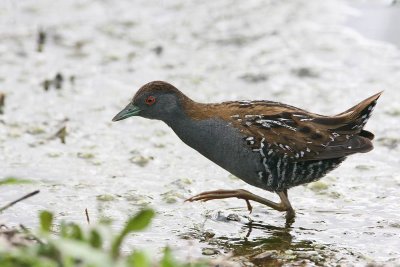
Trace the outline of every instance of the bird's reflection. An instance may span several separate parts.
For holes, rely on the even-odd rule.
[[[244,229],[248,229],[247,230],[246,238],[250,237],[250,236],[252,232],[253,228],[261,230],[278,231],[290,232],[290,229],[292,225],[294,222],[294,220],[290,220],[292,221],[286,221],[285,226],[286,227],[278,227],[264,224],[261,222],[250,221],[243,226]]]
[[[247,258],[269,251],[283,252],[289,250],[295,251],[310,251],[314,250],[314,242],[307,240],[299,240],[294,238],[295,234],[295,229],[289,225],[279,226],[268,224],[262,221],[248,221],[242,225],[237,237],[231,237],[221,236],[212,238],[206,241],[211,245],[214,245],[230,251],[235,256],[243,256]]]
[[[291,233],[292,228],[288,227],[279,227],[254,221],[250,221],[244,224],[242,228],[243,232],[247,232],[245,238],[239,239],[232,242],[228,242],[228,248],[232,250],[233,254],[239,256],[252,254],[252,255],[266,251],[271,250],[278,250],[283,251],[291,248],[293,239],[293,235]],[[255,231],[262,231],[263,235],[261,237],[258,232],[256,237],[252,238],[252,233]]]
[[[225,252],[230,252],[233,257],[243,257],[256,265],[263,264],[262,266],[271,266],[280,265],[285,262],[292,263],[305,260],[310,263],[313,262],[310,255],[318,255],[322,257],[325,252],[317,247],[323,247],[310,240],[303,240],[299,239],[299,232],[305,231],[309,232],[320,231],[316,229],[309,229],[293,227],[291,223],[285,223],[278,219],[269,218],[268,223],[257,213],[252,216],[240,216],[235,213],[227,215],[223,212],[207,214],[205,221],[197,228],[193,228],[191,232],[181,235],[182,238],[195,238],[212,246],[220,249]]]

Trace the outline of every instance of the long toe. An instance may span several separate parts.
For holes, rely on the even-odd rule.
[[[186,200],[187,201],[193,202],[194,201],[207,201],[217,199],[222,199],[227,198],[236,197],[236,195],[231,193],[219,193],[208,192],[210,193],[205,192],[200,194],[199,194],[192,197]]]
[[[246,193],[249,194],[249,192],[242,190],[238,189],[240,190],[219,190],[203,192],[199,194],[189,198],[185,200],[185,202],[189,201],[190,202],[197,201],[201,201],[205,202],[211,200],[219,199],[232,198],[237,198],[242,199],[246,201],[247,208],[251,214],[252,210],[252,207]]]

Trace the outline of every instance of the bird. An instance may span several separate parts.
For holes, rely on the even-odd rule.
[[[136,93],[128,105],[111,120],[118,121],[134,116],[164,121],[183,142],[213,162],[250,185],[275,193],[279,196],[281,202],[278,203],[254,194],[244,189],[230,190],[222,189],[204,192],[186,199],[186,201],[207,201],[217,199],[236,198],[245,200],[249,211],[253,211],[250,201],[258,202],[278,211],[286,213],[286,222],[294,222],[295,212],[288,198],[288,189],[318,180],[337,167],[349,156],[356,153],[366,153],[373,149],[374,134],[364,129],[382,92],[377,93],[345,111],[333,116],[319,115],[294,106],[272,101],[262,100],[231,101],[219,103],[200,103],[191,99],[170,83],[162,81],[152,81],[142,86]]]

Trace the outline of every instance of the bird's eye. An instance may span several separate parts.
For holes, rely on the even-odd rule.
[[[150,106],[151,105],[155,103],[156,99],[154,96],[148,96],[145,101],[146,104]]]

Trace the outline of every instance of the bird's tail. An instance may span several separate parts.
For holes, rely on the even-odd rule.
[[[343,112],[335,116],[335,117],[343,119],[344,123],[339,127],[334,130],[337,132],[343,134],[357,134],[361,136],[365,137],[371,140],[374,138],[374,134],[370,132],[362,129],[365,125],[370,117],[379,97],[384,92],[380,92],[364,100],[358,104]]]

